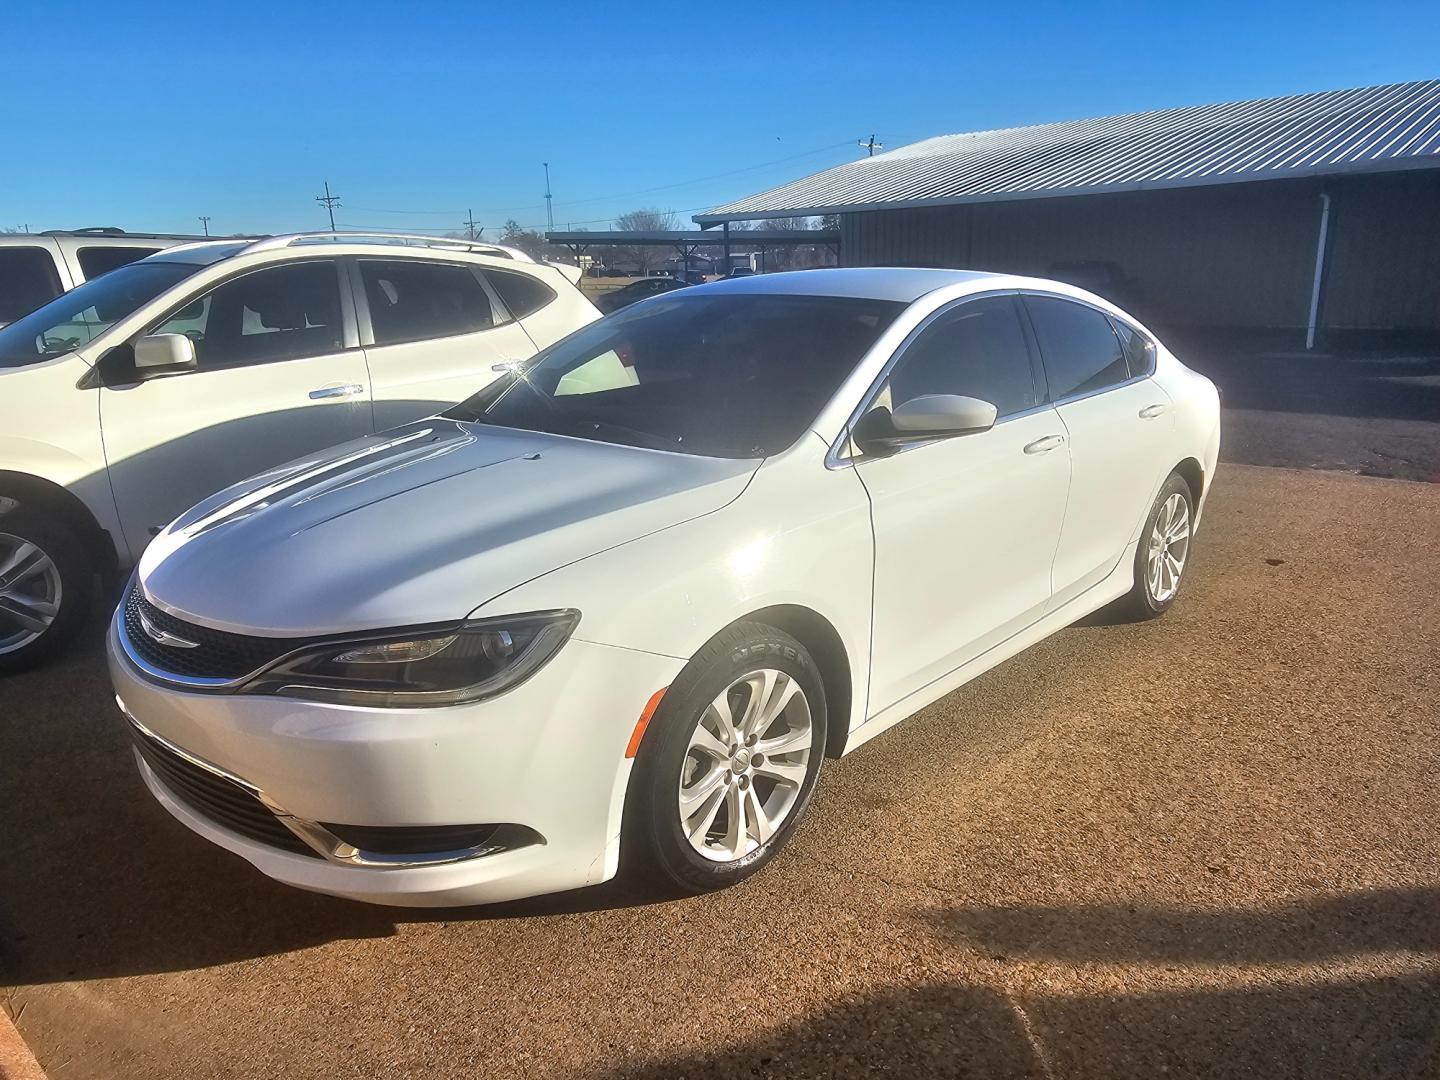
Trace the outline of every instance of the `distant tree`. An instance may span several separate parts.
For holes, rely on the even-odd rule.
[[[653,208],[631,210],[614,218],[614,229],[618,232],[656,232],[671,231],[676,228],[674,211]],[[624,245],[615,247],[614,254],[617,260],[635,265],[642,275],[665,262],[671,252],[664,247],[633,245]]]
[[[818,228],[832,231],[841,229],[840,215],[836,214],[829,214],[820,216]]]
[[[496,239],[497,243],[519,249],[538,261],[546,261],[552,257],[552,247],[540,232],[524,228],[513,219],[508,219],[505,223]]]

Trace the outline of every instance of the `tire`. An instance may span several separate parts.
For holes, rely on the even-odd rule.
[[[1134,582],[1131,590],[1116,606],[1117,613],[1134,620],[1141,621],[1159,617],[1173,604],[1183,579],[1183,573],[1188,564],[1194,524],[1193,497],[1188,483],[1177,473],[1170,473],[1146,519],[1135,557]],[[1171,556],[1172,564],[1166,566],[1157,588],[1151,556],[1157,551],[1166,521],[1170,523],[1171,540],[1164,546]],[[1178,563],[1178,571],[1174,569],[1173,563]]]
[[[0,515],[0,675],[29,669],[46,660],[76,632],[89,609],[94,596],[94,568],[77,538],[61,520],[33,506],[22,504]],[[39,630],[33,621],[47,618],[49,623]]]
[[[792,636],[762,623],[741,622],[720,633],[691,660],[665,694],[643,738],[630,784],[622,849],[629,873],[689,895],[735,884],[764,866],[789,839],[809,804],[824,756],[826,705],[822,677],[807,650]],[[753,691],[769,687],[770,702],[785,702],[768,720],[762,719],[743,746],[719,737],[738,726],[741,739]],[[727,729],[715,702],[723,696],[738,723]],[[693,802],[682,820],[682,779]],[[746,828],[735,828],[737,806]],[[771,758],[754,749],[773,746]],[[808,724],[808,741],[800,734]],[[737,750],[724,759],[721,751]]]

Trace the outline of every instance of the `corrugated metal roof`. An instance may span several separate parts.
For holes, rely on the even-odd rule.
[[[698,223],[879,208],[989,201],[1247,181],[1400,168],[1440,167],[1440,80],[1422,81],[1190,107],[936,137],[825,171],[693,217]]]

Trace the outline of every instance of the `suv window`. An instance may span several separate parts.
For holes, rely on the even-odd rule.
[[[1117,319],[1112,318],[1111,323],[1121,343],[1126,360],[1130,378],[1136,378],[1153,374],[1155,365],[1155,344],[1144,335]]]
[[[63,290],[53,258],[47,250],[39,247],[2,247],[0,251],[0,323],[11,322],[46,303],[60,294]]]
[[[324,355],[340,351],[344,347],[337,265],[331,260],[302,262],[259,270],[224,282],[205,296],[188,303],[149,333],[184,333],[194,341],[199,370],[209,370]]]
[[[542,308],[556,297],[556,293],[545,284],[525,274],[491,270],[484,270],[486,277],[503,302],[513,318],[522,319]]]
[[[1054,400],[1095,391],[1126,381],[1129,376],[1126,361],[1115,333],[1107,316],[1093,308],[1061,298],[1026,296],[1024,300],[1032,322],[1049,382],[1050,397]]]
[[[490,328],[495,324],[488,294],[471,269],[465,266],[415,261],[387,261],[363,259],[359,265],[369,307],[375,345],[385,345],[459,335]]]
[[[965,302],[940,315],[907,347],[878,403],[892,408],[921,395],[950,394],[975,397],[995,404],[1001,417],[1039,405],[1029,352],[1012,297],[990,297]]]
[[[117,246],[80,247],[75,254],[87,281],[110,271],[156,253],[160,248],[152,248]]]

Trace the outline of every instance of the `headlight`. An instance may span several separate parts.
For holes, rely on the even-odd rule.
[[[245,685],[241,692],[278,694],[344,704],[403,707],[457,704],[492,697],[519,685],[555,655],[579,622],[579,611],[562,610],[472,621],[440,631],[332,642],[289,656]]]

